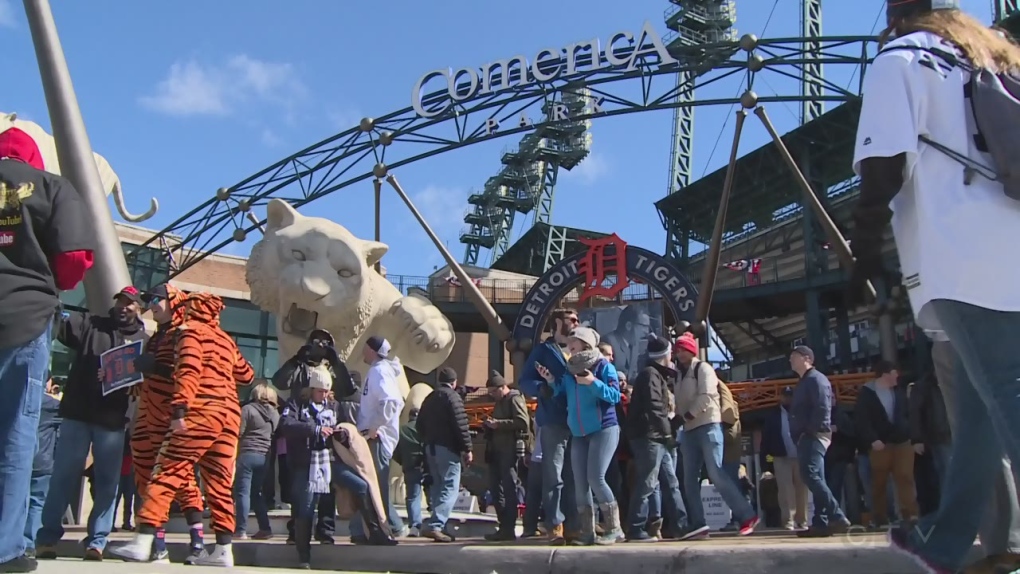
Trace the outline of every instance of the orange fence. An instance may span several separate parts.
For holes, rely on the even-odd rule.
[[[782,391],[785,387],[796,385],[798,379],[781,379],[777,380],[728,383],[742,413],[768,408],[777,405]],[[855,373],[851,374],[832,375],[829,378],[832,383],[839,402],[853,404],[856,400],[860,387],[875,378],[874,373]],[[473,402],[465,405],[470,427],[477,428],[491,415],[492,402]],[[537,407],[535,400],[529,400],[528,407],[532,412]]]

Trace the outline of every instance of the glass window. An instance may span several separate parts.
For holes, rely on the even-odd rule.
[[[260,339],[251,337],[239,336],[235,338],[241,353],[251,364],[257,376],[261,372],[263,361],[263,356],[262,343]]]
[[[261,326],[262,312],[254,308],[248,303],[226,298],[224,301],[226,305],[221,315],[221,325],[224,330],[231,333],[250,335],[261,335]]]
[[[134,285],[141,290],[146,290],[166,281],[169,276],[169,262],[165,252],[161,249],[150,247],[140,247],[122,242],[122,249],[126,256],[131,253],[137,251],[135,257],[129,259],[129,271]]]
[[[263,378],[271,378],[279,367],[278,346],[278,342],[271,339],[266,341],[266,349],[264,357],[264,363],[262,373]]]
[[[72,291],[62,291],[59,298],[65,307],[85,308],[87,304],[85,291],[84,282],[80,282]]]
[[[51,355],[51,377],[55,379],[62,379],[68,376],[73,362],[75,358],[75,352],[58,341],[54,340]]]
[[[270,313],[266,313],[267,317],[267,334],[270,338],[277,339],[278,337],[277,332],[277,328],[276,319],[275,315]]]

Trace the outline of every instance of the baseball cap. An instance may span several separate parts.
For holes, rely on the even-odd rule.
[[[120,290],[114,297],[115,301],[118,297],[125,297],[133,303],[140,305],[142,305],[143,301],[139,290],[133,286],[129,285]]]
[[[960,4],[959,0],[887,0],[887,6],[886,11],[888,20],[907,18],[935,10],[950,9],[960,9]]]

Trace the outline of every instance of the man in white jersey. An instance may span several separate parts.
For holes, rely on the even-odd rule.
[[[367,341],[363,351],[364,361],[370,365],[365,378],[358,419],[358,428],[367,439],[372,452],[391,529],[396,537],[406,536],[408,530],[395,510],[389,496],[389,471],[391,459],[399,439],[400,415],[404,406],[404,400],[399,387],[398,380],[403,367],[395,357],[390,357],[390,344],[383,337],[371,336]],[[355,537],[359,533],[351,532]]]
[[[999,70],[1020,70],[1020,48],[959,10],[957,0],[887,0],[888,29],[884,37],[895,36],[882,50],[866,74],[853,168],[861,175],[861,198],[854,215],[856,227],[852,244],[857,263],[855,279],[871,278],[881,271],[881,233],[891,220],[906,289],[920,328],[945,332],[960,357],[952,416],[967,423],[955,429],[953,452],[938,512],[912,527],[891,529],[890,542],[933,572],[956,572],[973,544],[1004,454],[1020,461],[1020,354],[1013,348],[1020,337],[1020,290],[1016,286],[1020,253],[1017,249],[1020,203],[1006,197],[1002,185],[977,175],[967,182],[962,164],[920,141],[921,136],[991,166],[991,157],[980,150],[970,103],[963,94],[970,74],[937,53],[953,53],[977,66]]]

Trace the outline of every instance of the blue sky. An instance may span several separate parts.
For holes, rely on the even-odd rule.
[[[638,30],[647,19],[664,35],[663,12],[670,4],[660,0],[633,0],[629,7],[606,0],[519,0],[512,4],[466,0],[353,2],[298,0],[284,4],[267,0],[156,3],[133,0],[51,1],[92,145],[109,160],[124,184],[129,211],[143,212],[152,196],[161,202],[160,214],[142,225],[159,229],[210,197],[217,188],[232,185],[276,161],[354,125],[363,116],[378,116],[407,107],[412,84],[425,72],[437,68],[470,66],[599,36],[604,42],[614,31]],[[672,112],[662,110],[594,121],[592,154],[581,166],[559,179],[553,223],[619,234],[628,242],[662,253],[665,235],[652,203],[666,194]],[[498,170],[501,150],[519,139],[513,136],[460,149],[401,168],[397,176],[459,260],[465,249],[458,242],[468,194]],[[0,39],[6,87],[0,95],[0,110],[50,126],[21,1],[0,0]],[[392,249],[383,261],[391,274],[426,275],[442,260],[392,192],[385,193],[382,236]],[[737,0],[738,31],[771,38],[799,35],[799,0],[769,0]],[[373,226],[371,183],[359,183],[303,208],[304,213],[331,217],[362,237],[371,237]],[[695,175],[722,166],[733,127],[718,135],[732,114],[728,107],[700,108],[696,114]],[[884,0],[825,2],[825,35],[854,35],[874,33]],[[783,132],[795,126],[797,109],[774,103],[769,113]],[[778,77],[755,87],[761,95],[796,93],[796,83]],[[766,137],[758,123],[749,123],[742,149],[746,151],[763,144]],[[699,90],[699,98],[734,97],[736,83]],[[964,0],[965,7],[988,21],[990,0]],[[828,73],[843,85],[850,83],[850,69]],[[245,255],[245,245],[234,245],[228,252]]]

